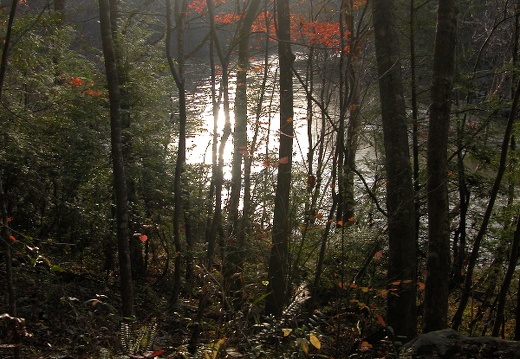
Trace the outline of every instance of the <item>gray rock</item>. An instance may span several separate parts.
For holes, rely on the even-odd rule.
[[[451,329],[445,329],[424,334],[419,336],[415,339],[403,346],[400,352],[400,359],[411,359],[464,358],[503,358],[520,359],[520,342],[509,341],[493,337],[471,337],[465,336]]]

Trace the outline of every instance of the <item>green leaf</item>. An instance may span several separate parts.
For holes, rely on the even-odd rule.
[[[51,271],[60,272],[65,272],[65,268],[64,270],[61,266],[57,265],[53,264],[55,265],[51,265],[50,268]]]

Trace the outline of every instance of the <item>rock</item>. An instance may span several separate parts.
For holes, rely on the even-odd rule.
[[[413,359],[470,358],[516,358],[520,359],[520,342],[509,341],[493,337],[467,337],[451,329],[445,329],[424,334],[419,336],[402,347],[399,358],[404,359]]]

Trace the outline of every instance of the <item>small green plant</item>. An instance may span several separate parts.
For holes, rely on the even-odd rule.
[[[157,357],[163,353],[163,350],[152,350],[158,327],[156,320],[152,319],[151,323],[138,326],[135,323],[121,322],[121,343],[123,351],[131,358],[153,358]]]

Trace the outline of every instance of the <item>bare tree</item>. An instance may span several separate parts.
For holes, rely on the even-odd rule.
[[[292,69],[294,58],[290,43],[290,10],[289,1],[277,1],[276,5],[277,15],[277,29],[279,64],[280,71],[279,75],[280,89],[280,134],[279,157],[272,235],[272,243],[268,274],[268,295],[266,299],[266,313],[281,317],[286,295],[286,287],[288,252],[288,244],[291,233],[291,229],[288,221],[292,163],[293,131],[293,118],[294,114],[293,103],[293,86]]]
[[[134,310],[133,308],[134,300],[132,276],[129,241],[128,212],[128,194],[125,173],[123,153],[122,130],[121,103],[121,97],[116,54],[113,42],[110,9],[110,0],[100,0],[99,4],[100,24],[106,75],[108,87],[110,106],[111,147],[114,181],[114,187],[116,198],[116,217],[118,252],[120,271],[121,294],[122,300],[122,314],[125,318],[134,316]]]
[[[247,111],[248,107],[247,92],[247,73],[249,66],[249,39],[252,25],[258,13],[260,1],[253,0],[246,3],[245,11],[239,25],[238,36],[238,51],[237,80],[234,113],[235,113],[234,145],[231,175],[231,190],[229,208],[229,230],[230,244],[227,250],[228,256],[224,263],[224,271],[226,282],[226,288],[229,293],[233,292],[235,297],[240,298],[236,294],[241,293],[243,285],[240,272],[245,260],[245,222],[249,219],[244,216],[240,219],[239,212],[240,195],[242,190],[242,173],[244,158],[250,155],[247,140]]]
[[[388,282],[392,290],[398,291],[397,295],[389,295],[387,303],[387,322],[394,330],[396,335],[403,336],[408,339],[415,337],[417,330],[416,295],[417,291],[416,284],[417,258],[416,253],[414,196],[411,170],[406,119],[398,41],[398,36],[396,28],[393,0],[373,0],[372,5],[376,53],[379,78],[379,87],[383,128],[385,155],[388,222],[389,249]]]
[[[176,68],[171,52],[171,34],[173,30],[171,0],[166,0],[166,16],[167,20],[166,39],[166,53],[169,67],[179,93],[179,138],[174,178],[174,213],[173,217],[174,237],[174,245],[177,253],[182,253],[181,228],[181,219],[183,211],[182,186],[182,174],[186,160],[186,128],[187,122],[186,99],[186,95],[184,73],[185,60],[184,51],[184,26],[187,3],[186,1],[175,1],[174,12],[176,27],[176,39],[178,54]],[[172,301],[176,303],[181,287],[181,271],[182,257],[178,254],[175,259],[174,270],[174,277]]]
[[[447,328],[450,267],[450,241],[447,155],[451,105],[451,96],[453,79],[456,36],[456,20],[457,12],[454,0],[440,0],[438,8],[436,38],[435,43],[429,126],[427,164],[428,180],[427,184],[428,196],[428,252],[426,285],[424,309],[424,332]]]

